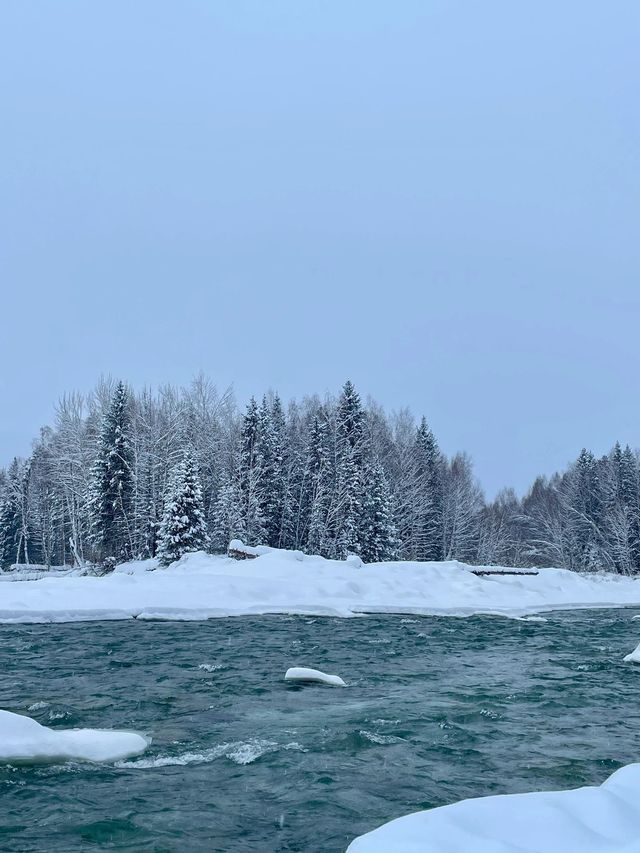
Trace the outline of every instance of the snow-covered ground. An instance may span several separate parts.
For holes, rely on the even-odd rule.
[[[149,739],[135,732],[85,729],[54,730],[41,725],[29,717],[0,709],[0,762],[47,762],[73,760],[82,760],[94,762],[113,762],[142,753],[149,744]]]
[[[567,791],[495,796],[468,800],[428,811],[418,812],[390,822],[354,840],[346,853],[474,853],[640,853],[640,764],[632,764],[617,770],[601,787],[588,787]]]
[[[0,584],[0,622],[82,621],[131,618],[175,620],[195,620],[243,614],[292,613],[350,617],[364,613],[395,613],[463,616],[485,613],[515,617],[557,609],[640,605],[640,581],[615,575],[583,575],[559,569],[542,569],[536,576],[492,575],[478,578],[466,565],[457,562],[425,563],[395,562],[357,566],[352,562],[333,561],[289,551],[268,550],[257,558],[238,561],[226,557],[192,553],[166,569],[157,569],[155,561],[134,562],[118,566],[113,574],[101,577],[71,575]]]

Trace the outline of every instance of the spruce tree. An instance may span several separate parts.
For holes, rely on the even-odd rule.
[[[321,408],[313,418],[309,431],[306,453],[305,468],[305,486],[302,497],[302,512],[305,518],[305,531],[304,544],[309,552],[314,554],[329,555],[329,516],[332,493],[334,486],[334,469],[332,457],[328,418],[325,408]]]
[[[265,464],[262,454],[259,410],[256,401],[252,397],[243,420],[240,443],[240,486],[242,501],[242,515],[247,545],[259,545],[265,543],[267,532],[263,513],[265,502],[264,480]]]
[[[15,457],[8,470],[3,496],[0,502],[0,567],[6,568],[13,564],[30,563],[29,549],[32,527],[28,509],[28,493],[31,470],[30,462],[24,462]]]
[[[413,550],[412,559],[421,560],[441,560],[443,556],[443,491],[441,458],[436,440],[423,417],[416,433],[414,454],[413,527]]]
[[[359,537],[362,507],[362,480],[365,455],[364,428],[365,416],[358,393],[351,382],[347,381],[338,402],[336,417],[336,453],[337,461],[334,518],[335,529],[333,550],[336,557],[344,559],[350,552],[359,553]]]
[[[376,461],[366,466],[363,477],[364,487],[359,537],[360,547],[359,556],[367,563],[380,562],[395,559],[397,555],[397,544],[390,490],[382,465]]]
[[[214,552],[222,553],[226,551],[231,540],[236,539],[245,540],[246,534],[242,509],[242,495],[237,476],[224,473],[215,503],[211,520],[212,534],[211,542]]]
[[[157,553],[160,565],[166,566],[179,559],[186,553],[205,549],[208,543],[201,486],[193,457],[190,451],[173,471],[166,498],[164,511],[159,533]]]
[[[109,408],[103,420],[97,458],[92,469],[89,502],[91,518],[91,538],[100,560],[109,557],[119,560],[129,559],[132,555],[132,532],[130,527],[133,491],[132,451],[130,437],[131,421],[129,393],[124,383],[118,382]]]
[[[264,543],[272,547],[281,547],[285,506],[286,484],[284,465],[284,438],[285,424],[284,415],[279,397],[276,395],[271,406],[264,397],[259,413],[258,444],[257,458],[261,467],[259,481],[260,505],[260,513],[264,528]]]

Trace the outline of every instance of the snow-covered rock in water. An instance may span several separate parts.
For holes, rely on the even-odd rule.
[[[632,652],[624,657],[624,662],[629,662],[636,663],[640,664],[640,643]]]
[[[319,670],[305,667],[293,667],[288,669],[285,675],[285,681],[308,683],[320,683],[335,686],[347,687],[343,679],[336,675],[327,674]]]
[[[587,787],[566,791],[493,796],[467,800],[428,811],[418,812],[392,821],[373,831],[355,839],[348,848],[347,853],[469,853],[640,853],[640,764],[632,764],[618,770],[599,787]]]
[[[135,732],[84,729],[54,730],[41,725],[30,717],[0,710],[0,762],[45,762],[73,760],[82,760],[94,762],[113,762],[143,752],[151,740]]]

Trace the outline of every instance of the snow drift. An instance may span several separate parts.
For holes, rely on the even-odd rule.
[[[586,787],[567,791],[493,796],[469,800],[423,812],[418,812],[390,822],[354,840],[346,853],[477,853],[640,853],[640,764],[632,764],[620,769],[599,787]]]
[[[640,605],[640,581],[611,574],[583,575],[560,569],[541,569],[537,575],[474,575],[469,566],[456,562],[391,562],[354,567],[351,563],[262,547],[255,558],[238,561],[201,552],[190,554],[163,570],[153,560],[123,564],[110,575],[95,577],[71,575],[48,577],[33,581],[0,584],[0,622],[58,622],[134,618],[149,619],[192,620],[228,616],[274,613],[292,613],[348,617],[365,613],[392,613],[461,616],[485,613],[516,617],[557,609]]]
[[[0,762],[49,762],[71,760],[81,760],[93,762],[114,762],[143,752],[149,744],[149,739],[135,732],[115,731],[86,729],[54,730],[41,725],[30,717],[0,710]]]

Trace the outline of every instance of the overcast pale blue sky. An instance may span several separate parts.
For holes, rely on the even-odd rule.
[[[536,474],[560,468],[585,445],[602,453],[617,439],[640,446],[638,332],[640,316],[640,58],[640,3],[580,0],[349,2],[154,0],[94,2],[15,0],[0,8],[0,73],[2,97],[0,148],[0,273],[2,285],[0,463],[27,452],[39,426],[51,420],[54,402],[65,390],[89,390],[101,373],[124,378],[134,384],[185,383],[202,369],[222,387],[233,383],[240,403],[271,386],[287,397],[338,389],[347,376],[390,409],[406,404],[427,416],[447,453],[466,448],[489,495],[504,484],[524,489]]]

